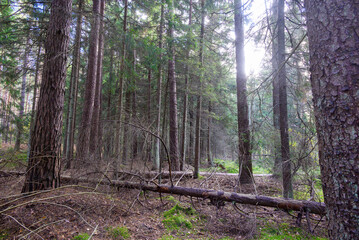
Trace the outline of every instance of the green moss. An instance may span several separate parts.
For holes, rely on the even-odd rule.
[[[279,225],[274,225],[268,224],[264,227],[260,229],[260,235],[258,239],[273,240],[280,240],[284,239],[289,240],[300,240],[304,239],[309,240],[325,240],[325,238],[318,237],[309,235],[300,228],[291,226],[288,224],[284,223]]]
[[[191,220],[196,220],[192,218],[195,214],[195,210],[190,207],[186,208],[181,206],[177,203],[176,205],[167,211],[165,211],[163,215],[164,219],[162,222],[164,223],[165,227],[169,230],[177,230],[181,228],[185,228],[190,229],[193,227]]]
[[[86,233],[83,233],[79,234],[72,239],[74,240],[85,240],[89,239],[90,236]]]
[[[125,226],[121,226],[123,227],[110,227],[106,228],[106,230],[111,239],[115,240],[122,239],[127,239],[131,236],[128,230]]]

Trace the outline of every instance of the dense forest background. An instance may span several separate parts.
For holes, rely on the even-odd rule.
[[[320,91],[315,91],[314,102],[312,89],[320,89],[310,77],[310,56],[314,59],[308,38],[307,19],[308,10],[302,1],[265,0],[261,1],[221,0],[160,0],[156,1],[116,0],[36,1],[18,1],[0,0],[0,102],[0,171],[27,171],[22,191],[27,192],[60,186],[60,176],[82,177],[102,173],[109,179],[121,180],[124,174],[142,175],[148,173],[169,171],[188,173],[196,180],[220,172],[239,174],[234,187],[236,191],[246,184],[254,184],[259,176],[274,178],[280,186],[278,196],[320,202],[331,197],[330,190],[322,192],[322,185],[333,186],[321,176],[319,160],[328,141],[326,137],[317,137],[327,128],[316,118],[315,107],[320,107]],[[349,175],[354,185],[358,182],[357,168],[358,156],[350,155],[352,170]],[[324,112],[345,116],[353,127],[357,121],[331,107]],[[350,84],[342,84],[342,88],[330,91],[343,92],[351,91]],[[352,134],[343,138],[355,142],[357,126]],[[348,108],[355,111],[355,98]],[[358,220],[354,209],[350,216]],[[327,171],[323,160],[321,169]],[[331,156],[339,156],[335,150]]]

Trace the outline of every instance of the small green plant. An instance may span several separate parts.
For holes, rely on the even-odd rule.
[[[108,233],[108,234],[113,240],[126,239],[130,238],[131,235],[130,234],[128,230],[125,226],[121,226],[123,227],[110,227],[106,229]]]
[[[183,227],[184,228],[191,229],[192,227],[191,216],[195,215],[195,210],[190,207],[186,208],[181,206],[177,203],[175,206],[167,211],[164,212],[163,217],[164,215],[164,220],[162,221],[167,229],[170,230],[178,230],[178,229]]]
[[[9,239],[9,235],[7,231],[5,230],[0,230],[0,240],[4,240]]]
[[[83,233],[79,234],[72,239],[74,240],[85,240],[89,239],[90,236],[86,233]]]
[[[163,236],[159,239],[157,240],[176,240],[180,238],[176,238],[170,235],[165,235]]]

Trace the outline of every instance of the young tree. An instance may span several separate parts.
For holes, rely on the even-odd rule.
[[[43,189],[51,187],[59,187],[60,152],[62,129],[62,116],[64,101],[64,90],[66,74],[66,63],[68,48],[71,18],[72,0],[53,0],[45,47],[45,56],[41,87],[34,130],[31,138],[29,158],[25,181],[22,192],[29,192]]]
[[[319,156],[324,195],[329,221],[328,231],[330,239],[357,239],[359,231],[359,198],[358,194],[359,184],[359,104],[359,77],[359,43],[358,39],[359,19],[357,14],[359,10],[359,2],[351,0],[329,0],[325,1],[313,0],[305,0],[305,6],[307,13],[307,22],[309,42],[311,80],[318,138]]]
[[[252,183],[252,165],[250,147],[250,135],[249,126],[248,111],[247,94],[245,68],[244,45],[244,35],[243,12],[242,0],[235,0],[234,13],[235,11],[235,29],[236,39],[235,43],[236,53],[236,71],[237,93],[237,106],[238,128],[239,154],[240,174],[240,183]]]

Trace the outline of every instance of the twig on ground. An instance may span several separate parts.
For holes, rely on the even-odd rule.
[[[36,234],[39,238],[44,240],[40,235],[35,232],[34,232],[18,221],[17,219],[10,215],[6,214],[1,214],[11,218],[12,219],[18,224],[25,229],[31,233],[32,233]]]

